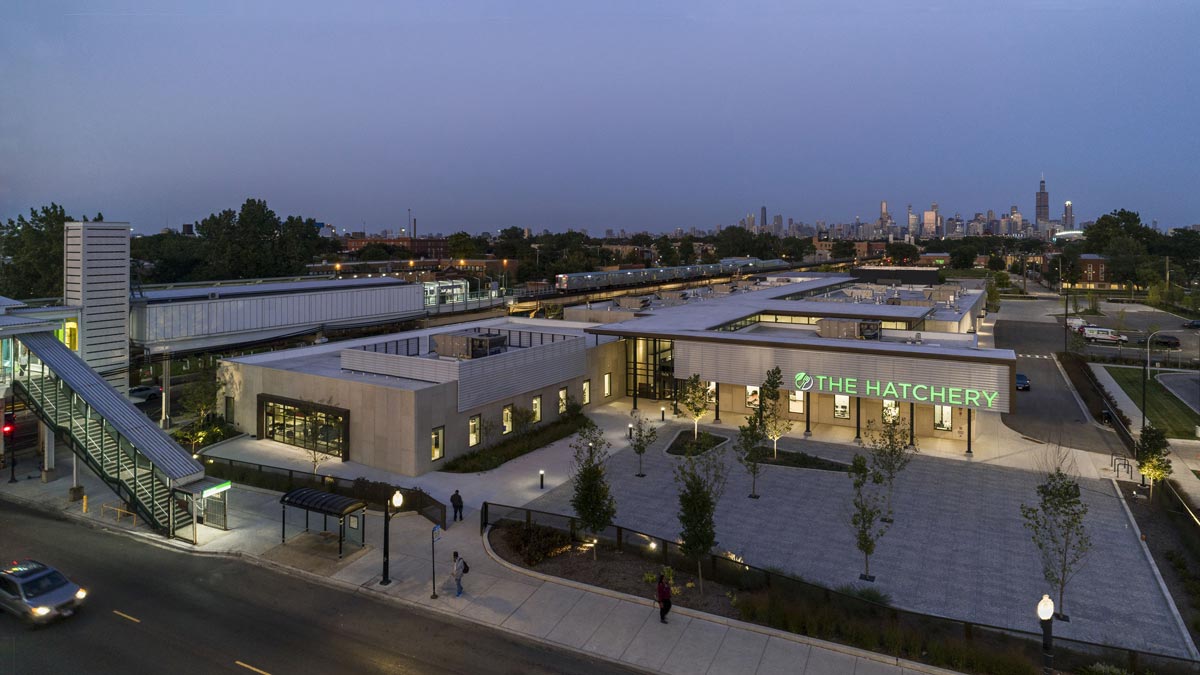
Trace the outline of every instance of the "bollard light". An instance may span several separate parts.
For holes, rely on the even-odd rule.
[[[1043,632],[1043,671],[1045,675],[1053,675],[1053,642],[1052,629],[1055,606],[1053,600],[1047,595],[1043,595],[1037,606],[1037,613]]]
[[[660,415],[661,421],[665,421],[665,406],[661,406],[660,409]]]
[[[543,470],[539,470],[539,481],[540,485],[539,489],[544,489],[544,481],[545,471]]]
[[[633,424],[629,422],[628,427],[628,437],[631,441],[633,437]]]

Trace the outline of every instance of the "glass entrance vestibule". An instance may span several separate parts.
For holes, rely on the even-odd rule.
[[[322,404],[260,394],[257,401],[259,426],[258,431],[259,438],[264,438],[337,457],[344,461],[349,459],[349,411]]]

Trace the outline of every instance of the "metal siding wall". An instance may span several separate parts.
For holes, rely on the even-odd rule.
[[[860,378],[859,393],[866,396],[860,380],[867,379],[939,386],[981,389],[998,392],[995,407],[989,410],[1008,413],[1010,409],[1011,384],[1008,367],[996,364],[848,353],[676,341],[674,347],[676,377],[685,378],[698,372],[703,380],[739,385],[760,385],[768,370],[778,365],[783,371],[784,389],[794,390],[794,374],[801,371],[814,375]],[[896,400],[923,403],[929,402],[897,396]]]
[[[422,286],[410,285],[368,289],[360,289],[285,296],[267,296],[254,298],[203,300],[140,306],[136,311],[146,317],[137,324],[145,327],[145,335],[134,335],[138,341],[168,340],[360,319],[419,312],[424,311]]]
[[[340,352],[340,361],[342,369],[366,373],[385,375],[423,381],[442,383],[459,380],[461,362],[426,358],[412,357],[366,351],[359,349],[347,349]]]
[[[584,375],[586,368],[586,342],[584,338],[573,338],[531,349],[520,349],[476,360],[460,361],[458,396],[458,411],[461,412],[523,393],[564,382]]]

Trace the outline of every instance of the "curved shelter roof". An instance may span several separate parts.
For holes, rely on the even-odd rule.
[[[296,488],[280,497],[280,503],[286,506],[290,506],[325,515],[341,517],[365,509],[367,505],[364,501],[311,488]]]

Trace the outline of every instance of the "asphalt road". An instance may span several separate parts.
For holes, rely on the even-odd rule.
[[[6,561],[29,557],[57,567],[91,592],[79,614],[59,622],[32,630],[7,613],[0,614],[0,675],[55,673],[109,673],[127,675],[142,673],[267,673],[271,675],[314,673],[625,673],[634,671],[523,640],[511,635],[438,614],[400,607],[314,584],[240,561],[171,551],[0,501],[0,559]]]
[[[1114,432],[1101,429],[1092,424],[1073,396],[1052,355],[1063,348],[1063,328],[1061,324],[1022,322],[1000,320],[995,325],[995,343],[998,348],[1012,349],[1017,355],[1017,372],[1029,376],[1031,383],[1031,390],[1016,392],[1016,412],[1003,415],[1002,420],[1010,428],[1027,437],[1053,444],[1059,444],[1101,452],[1121,451],[1123,447]]]

